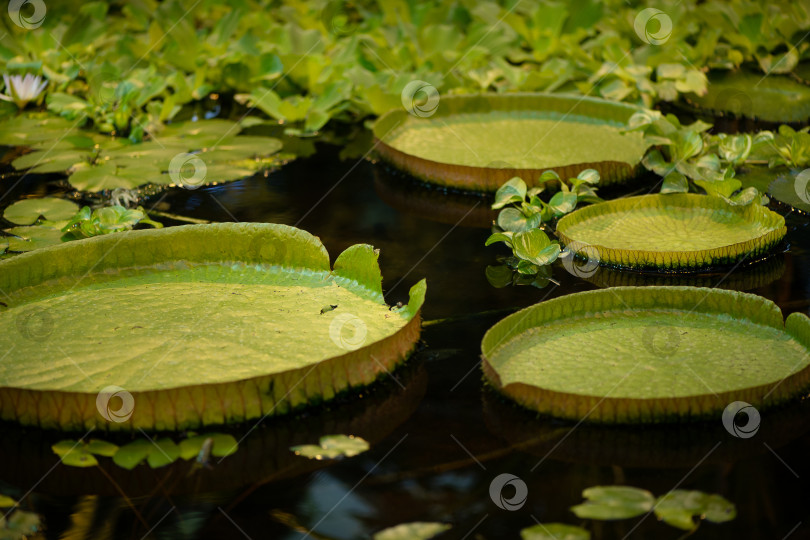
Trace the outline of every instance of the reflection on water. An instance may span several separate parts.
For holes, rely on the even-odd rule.
[[[244,442],[244,457],[196,479],[179,470],[141,470],[131,476],[107,470],[82,478],[59,466],[49,473],[54,460],[41,433],[4,427],[0,450],[0,490],[21,496],[33,488],[29,504],[45,517],[51,538],[141,538],[148,532],[159,538],[281,538],[287,540],[309,538],[355,539],[406,521],[445,521],[454,526],[443,538],[518,538],[518,531],[539,521],[578,523],[568,507],[580,502],[582,488],[600,484],[632,484],[660,494],[676,487],[722,494],[737,505],[739,515],[731,524],[704,524],[692,538],[782,538],[798,525],[791,538],[810,536],[806,499],[810,442],[807,407],[800,404],[763,415],[761,431],[751,439],[733,439],[720,424],[624,429],[581,427],[536,418],[482,391],[478,346],[485,330],[513,310],[557,296],[637,279],[640,285],[681,278],[600,272],[586,282],[555,265],[552,283],[543,289],[525,286],[496,289],[489,284],[484,271],[505,251],[484,247],[489,211],[485,200],[459,222],[476,200],[451,194],[445,207],[438,191],[427,193],[413,182],[392,182],[387,173],[369,162],[338,161],[336,149],[324,148],[317,155],[297,161],[268,176],[193,191],[173,190],[151,200],[168,212],[207,220],[276,222],[299,226],[320,237],[333,256],[354,243],[369,243],[379,248],[387,302],[406,301],[408,289],[424,276],[428,280],[423,347],[412,361],[423,370],[401,380],[405,390],[388,380],[394,406],[364,400],[300,419],[268,423]],[[699,277],[701,285],[743,289],[772,299],[785,311],[810,311],[810,228],[807,218],[788,216],[787,253],[730,273]],[[302,462],[286,450],[289,445],[316,441],[318,433],[355,433],[373,441],[370,452],[336,463]],[[493,478],[504,471],[519,476],[529,487],[526,505],[514,513],[496,507],[488,496]],[[677,538],[679,533],[647,518],[629,538]],[[636,523],[631,521],[595,525],[594,539],[623,538]],[[295,516],[304,533],[280,522],[283,515]],[[132,496],[123,499],[104,473]],[[28,182],[24,189],[33,192],[44,188]]]

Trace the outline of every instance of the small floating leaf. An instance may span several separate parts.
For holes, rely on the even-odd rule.
[[[327,459],[334,459],[340,457],[352,457],[368,450],[370,447],[367,441],[359,437],[348,435],[327,435],[320,438],[319,445],[302,445],[290,447],[298,455],[318,460]]]
[[[374,534],[373,540],[427,540],[436,536],[450,529],[451,525],[442,523],[430,522],[414,522],[401,524],[385,529]]]
[[[670,525],[685,530],[693,530],[697,525],[698,520],[705,519],[712,522],[719,523],[730,521],[736,517],[736,509],[733,503],[718,495],[709,495],[699,491],[674,490],[658,498],[655,505],[655,513],[658,518]]]
[[[238,443],[232,435],[219,433],[209,433],[211,434],[198,435],[179,441],[180,457],[186,460],[197,458],[201,451],[206,440],[212,440],[211,455],[217,457],[225,457],[234,454],[238,449]]]
[[[87,445],[81,441],[67,440],[63,440],[52,446],[52,450],[60,457],[62,463],[69,466],[78,467],[82,468],[95,466],[99,463],[94,456],[87,450]]]
[[[591,536],[590,532],[580,527],[576,526],[559,523],[549,523],[545,524],[538,524],[528,528],[523,529],[520,533],[522,540],[590,540]]]
[[[0,508],[9,508],[14,506],[18,504],[17,503],[13,498],[0,494]]]
[[[582,504],[570,508],[579,518],[605,520],[625,519],[638,516],[650,511],[655,503],[655,497],[648,491],[628,486],[597,486],[583,490],[583,497],[587,500]]]

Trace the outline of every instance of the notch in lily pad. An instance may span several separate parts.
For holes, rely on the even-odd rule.
[[[362,438],[357,436],[337,434],[339,435],[326,435],[321,437],[318,445],[297,445],[290,448],[297,455],[317,460],[333,459],[337,459],[355,456],[368,450],[370,446],[368,442]]]

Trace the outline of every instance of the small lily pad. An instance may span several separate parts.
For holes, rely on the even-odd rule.
[[[17,505],[17,501],[16,501],[12,498],[11,497],[0,494],[0,508],[9,508]]]
[[[15,227],[4,231],[15,236],[10,236],[6,238],[8,245],[8,250],[15,252],[26,252],[60,244],[64,242],[65,233],[61,229],[60,223],[55,227],[47,222],[37,225]]]
[[[25,199],[15,202],[4,210],[3,217],[7,220],[18,225],[30,225],[34,223],[41,217],[53,221],[70,219],[79,209],[78,205],[68,200],[51,197],[46,197],[35,199]]]
[[[650,492],[638,488],[627,486],[598,486],[584,489],[583,497],[587,500],[582,504],[570,508],[578,517],[588,519],[608,520],[627,519],[642,515],[652,510],[655,503],[655,498]]]
[[[736,509],[735,505],[719,495],[705,493],[698,491],[674,490],[658,498],[655,505],[655,514],[659,519],[672,526],[685,530],[692,530],[697,526],[697,522],[701,519],[716,523],[721,523],[733,520],[736,516]]]
[[[548,523],[544,524],[537,524],[531,527],[521,530],[520,534],[522,540],[590,540],[591,535],[589,531],[580,527],[576,526],[559,523]]]
[[[450,529],[451,525],[442,523],[430,522],[414,522],[401,524],[385,529],[374,534],[373,540],[427,540],[436,536]]]
[[[335,459],[341,457],[352,457],[368,450],[370,446],[367,441],[359,437],[348,435],[327,435],[320,438],[319,445],[302,445],[290,447],[297,454],[312,459],[320,460],[327,459]]]
[[[211,455],[217,457],[225,457],[234,454],[238,449],[238,443],[232,435],[219,433],[210,433],[212,434],[197,435],[183,440],[179,442],[180,453],[180,457],[186,460],[192,459],[199,456],[206,440],[211,439]]]
[[[52,446],[52,450],[59,456],[62,463],[69,466],[84,468],[98,465],[98,462],[93,454],[88,451],[86,444],[80,441],[68,440],[63,440]]]

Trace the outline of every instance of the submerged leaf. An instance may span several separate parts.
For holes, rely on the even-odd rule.
[[[320,460],[327,459],[335,459],[341,457],[352,457],[368,450],[369,446],[368,442],[359,437],[348,435],[328,435],[320,437],[319,445],[304,445],[294,446],[290,448],[294,452],[299,455],[312,459]]]
[[[591,536],[590,532],[580,527],[576,526],[559,523],[551,523],[541,524],[539,523],[531,527],[521,530],[520,534],[522,540],[590,540]]]
[[[374,534],[373,540],[428,540],[450,529],[451,525],[442,523],[428,522],[413,522],[398,525],[385,529]]]

